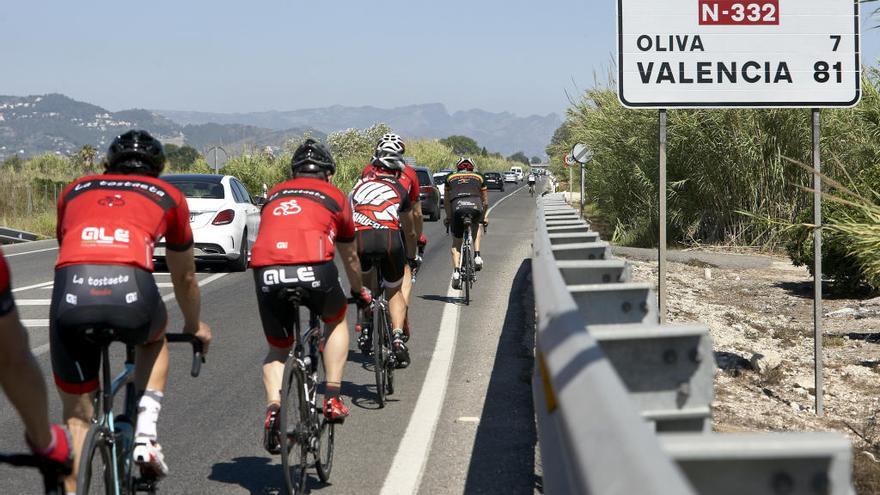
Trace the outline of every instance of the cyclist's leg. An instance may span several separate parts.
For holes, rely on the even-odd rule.
[[[293,313],[289,305],[278,300],[277,291],[282,287],[277,277],[263,276],[267,272],[285,268],[280,266],[272,266],[253,270],[259,312],[264,334],[267,341],[267,352],[264,358],[262,368],[263,381],[265,389],[267,407],[278,407],[281,401],[280,392],[283,378],[284,364],[294,340],[292,325]]]
[[[310,291],[310,308],[314,311],[320,313],[324,326],[324,338],[323,360],[325,375],[324,409],[327,416],[333,419],[343,419],[349,412],[340,397],[341,385],[349,349],[349,331],[346,315],[347,299],[340,285],[338,272],[333,261],[314,266],[315,280],[320,286]]]
[[[391,314],[392,326],[393,330],[402,330],[406,315],[407,303],[403,288],[409,277],[405,274],[407,265],[402,241],[392,233],[387,241],[397,243],[390,247],[383,261],[382,268],[382,275]]]
[[[460,265],[460,253],[464,229],[464,218],[465,210],[461,208],[458,200],[454,200],[452,205],[453,215],[451,226],[451,231],[453,238],[453,243],[451,252],[452,258],[453,269],[457,271]]]

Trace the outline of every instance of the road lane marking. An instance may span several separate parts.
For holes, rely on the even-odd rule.
[[[169,288],[173,287],[173,283],[169,282],[157,282],[156,285],[159,288]]]
[[[443,409],[457,338],[460,309],[459,304],[447,304],[444,308],[441,318],[438,336],[421,390],[406,430],[400,443],[381,491],[382,495],[389,495],[417,493],[431,449],[435,432]],[[496,207],[524,188],[520,187],[503,197],[487,210],[486,217]],[[450,287],[447,292],[447,299],[457,299],[461,292]],[[472,418],[460,418],[465,421]]]
[[[19,253],[5,254],[5,257],[8,258],[24,255],[38,253],[58,250],[58,247],[52,247],[54,248],[49,248],[37,250],[23,252]]]
[[[51,287],[54,282],[50,281],[46,282],[18,288],[13,289],[12,292],[15,293],[32,289],[41,288]]]
[[[16,306],[49,306],[51,303],[51,299],[17,299],[15,302]]]
[[[456,343],[460,310],[458,304],[447,304],[444,308],[441,318],[440,328],[425,379],[405,433],[400,443],[381,491],[383,495],[417,493],[430,451],[437,424],[439,420],[445,398]],[[448,288],[447,299],[457,299],[460,291]]]
[[[22,320],[23,325],[28,328],[44,328],[49,327],[49,319],[28,319],[26,320]],[[229,274],[227,273],[220,273],[209,276],[198,283],[199,287],[202,287],[211,283]],[[35,356],[39,356],[49,351],[49,344],[47,343],[31,349],[32,354]],[[173,292],[170,294],[165,295],[162,299],[164,302],[168,302],[176,297]]]

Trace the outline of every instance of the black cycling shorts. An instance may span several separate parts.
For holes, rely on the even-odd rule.
[[[471,230],[472,236],[475,240],[481,222],[483,217],[482,204],[478,198],[466,197],[453,199],[452,204],[453,216],[451,228],[452,233],[455,238],[459,239],[463,237],[465,226],[465,216],[471,216]]]
[[[379,265],[385,286],[392,288],[401,285],[407,263],[405,247],[401,232],[387,229],[376,229],[356,232],[356,244],[362,272],[370,271],[375,264],[374,259],[381,259]]]
[[[12,293],[11,286],[4,291],[0,295],[0,317],[5,316],[13,311],[15,308],[14,297],[13,299]]]
[[[163,339],[167,320],[167,311],[151,273],[140,268],[116,265],[71,265],[55,271],[53,296],[50,309],[50,341],[51,359],[55,381],[59,388],[65,392],[75,394],[89,393],[97,389],[100,360],[100,347],[86,338],[82,331],[90,329],[113,329],[117,340],[132,345],[139,345]]]
[[[344,318],[347,306],[347,299],[341,287],[338,272],[333,261],[323,263],[311,265],[280,265],[257,268],[253,269],[259,310],[265,337],[271,346],[279,348],[288,348],[294,343],[294,316],[293,305],[281,294],[282,289],[299,287],[306,290],[307,296],[302,304],[328,324],[336,324]]]

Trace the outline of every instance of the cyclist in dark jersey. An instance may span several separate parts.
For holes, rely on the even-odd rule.
[[[453,246],[451,250],[453,267],[452,284],[453,288],[460,289],[461,282],[459,270],[460,251],[465,227],[464,218],[469,215],[472,219],[471,230],[474,241],[474,262],[476,270],[482,270],[483,261],[480,255],[481,233],[479,227],[481,223],[488,225],[488,219],[484,216],[488,209],[488,194],[484,179],[482,175],[474,171],[475,167],[471,159],[462,157],[456,166],[457,171],[446,177],[446,191],[444,200],[446,215],[444,223],[452,228],[453,240]]]
[[[268,343],[268,351],[263,363],[263,378],[267,399],[267,409],[264,424],[264,448],[272,454],[280,452],[280,435],[278,423],[284,364],[294,340],[293,314],[290,302],[282,297],[284,288],[296,287],[304,289],[309,295],[303,303],[324,322],[325,343],[323,353],[326,381],[324,396],[324,415],[329,420],[341,423],[350,412],[339,395],[349,344],[349,337],[346,316],[347,303],[333,259],[337,248],[351,287],[351,294],[365,303],[370,303],[370,294],[363,287],[358,256],[353,242],[355,234],[351,205],[345,195],[329,181],[337,167],[328,149],[315,140],[307,139],[294,153],[291,163],[293,178],[274,187],[270,192],[262,213],[260,230],[252,251],[251,265],[254,269],[255,286],[263,330]]]
[[[9,269],[2,251],[0,249],[0,387],[18,412],[25,426],[25,438],[28,445],[35,454],[59,466],[59,470],[67,474],[72,468],[72,450],[66,433],[59,425],[49,424],[47,390],[40,368],[29,348],[28,336],[19,319],[12,294]]]
[[[193,334],[203,342],[206,353],[211,339],[211,329],[200,321],[200,293],[196,278],[188,207],[182,192],[158,178],[164,167],[165,157],[162,144],[145,131],[130,131],[114,139],[108,150],[105,174],[88,176],[75,181],[64,190],[58,201],[57,232],[59,248],[50,313],[50,346],[53,372],[62,400],[64,417],[73,437],[74,451],[78,457],[93,413],[93,398],[98,385],[100,348],[87,340],[81,331],[91,328],[109,328],[116,332],[117,340],[137,346],[135,386],[140,394],[135,439],[134,460],[144,472],[160,477],[168,471],[157,437],[156,427],[166,384],[169,365],[167,345],[164,334],[167,323],[167,312],[152,275],[154,243],[165,236],[166,258],[177,300],[184,317],[184,331]],[[69,490],[75,486],[75,473],[67,482]]]
[[[423,250],[428,242],[423,230],[423,216],[420,198],[420,185],[414,168],[404,163],[404,167],[397,180],[405,189],[412,205],[415,232],[418,240],[418,244]],[[387,132],[376,144],[375,153],[379,153],[384,148],[386,152],[395,152],[402,157],[405,152],[405,144],[399,135]],[[408,308],[413,284],[412,277],[412,271],[422,262],[416,252],[409,256],[401,289]],[[377,169],[374,159],[362,171],[361,178],[367,178],[375,174]],[[407,315],[404,321],[404,342],[408,341],[411,335],[409,320]]]
[[[377,289],[371,258],[380,258],[384,285],[389,302],[392,324],[392,347],[397,359],[397,367],[404,368],[410,364],[410,357],[405,342],[404,328],[408,304],[401,287],[405,280],[412,278],[406,272],[407,260],[415,257],[417,238],[415,230],[415,216],[407,189],[399,182],[406,165],[399,151],[394,146],[380,144],[373,161],[374,173],[358,182],[350,194],[354,215],[358,253],[365,278],[370,280],[371,289]],[[369,331],[361,331],[359,342],[362,351],[369,353],[372,348]]]

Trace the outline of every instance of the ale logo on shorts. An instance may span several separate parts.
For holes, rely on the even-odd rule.
[[[294,199],[281,203],[273,211],[273,215],[278,216],[283,216],[294,215],[299,214],[302,210],[301,206],[299,206],[296,200]]]
[[[268,269],[263,272],[263,279],[264,285],[292,284],[302,282],[316,282],[316,277],[312,267],[300,267],[295,269],[291,268]],[[313,284],[313,287],[321,286],[319,281],[317,286]]]

